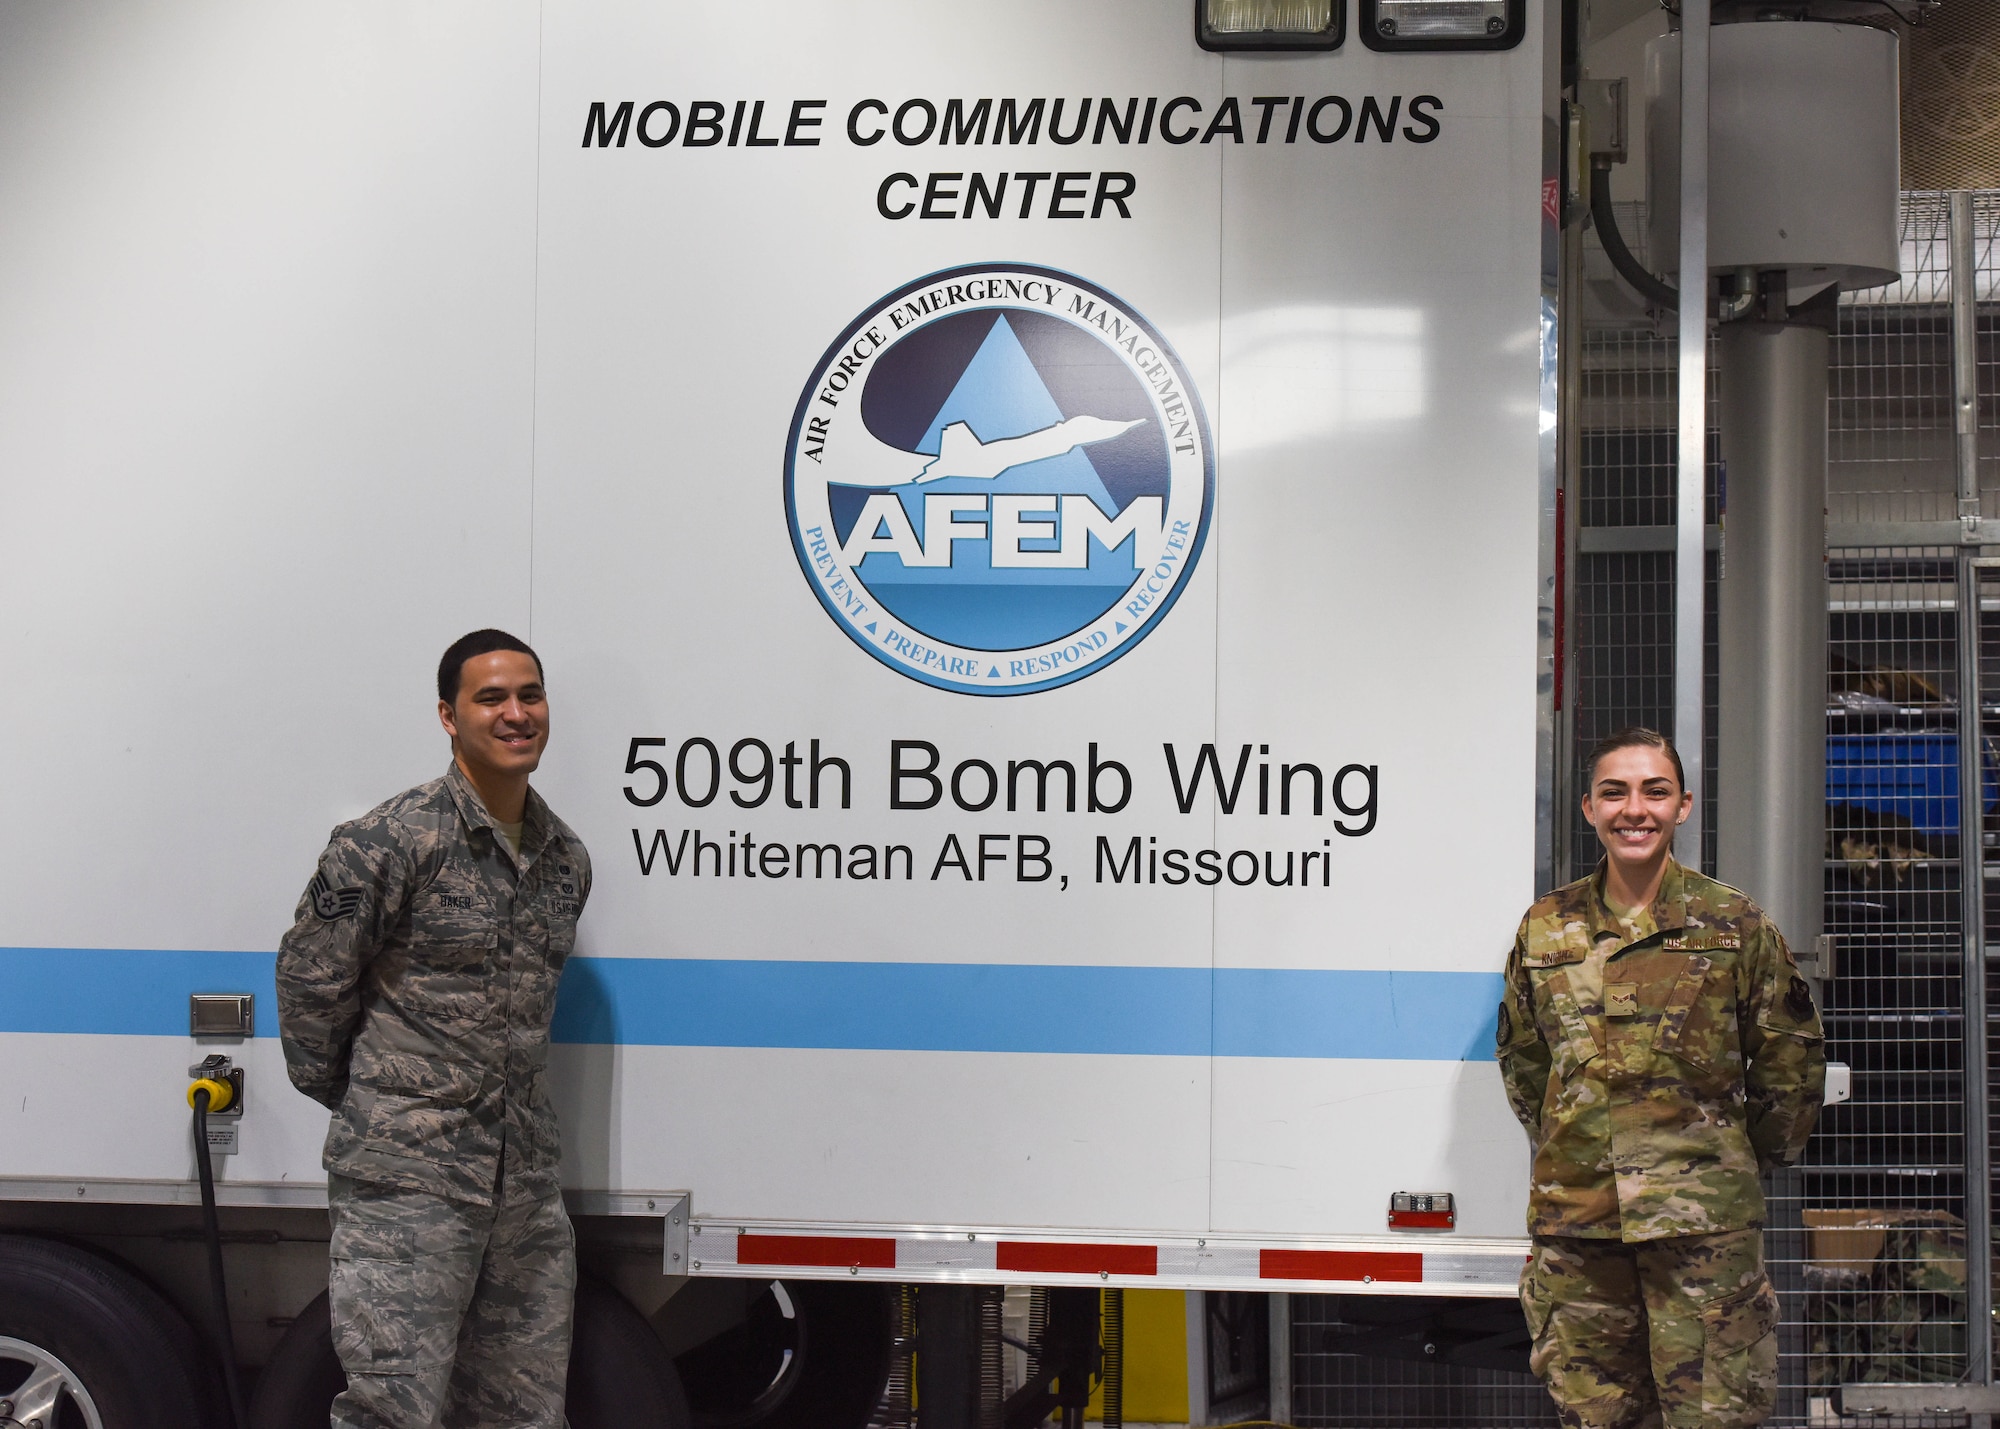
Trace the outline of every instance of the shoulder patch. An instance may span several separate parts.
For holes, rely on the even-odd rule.
[[[323,921],[335,921],[352,915],[358,910],[364,896],[364,890],[359,887],[335,889],[329,885],[322,874],[316,873],[308,887],[308,898],[315,914]]]
[[[1503,999],[1498,1007],[1497,1035],[1496,1040],[1498,1045],[1503,1048],[1512,1041],[1513,1029],[1511,1012],[1507,1002]]]
[[[1811,1020],[1815,1009],[1810,987],[1803,977],[1795,974],[1791,979],[1785,998],[1785,1010],[1800,1022]]]

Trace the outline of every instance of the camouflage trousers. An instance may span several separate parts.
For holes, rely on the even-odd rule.
[[[333,1176],[328,1177],[331,1238],[330,1293],[334,1344],[349,1384],[332,1407],[331,1429],[562,1429],[576,1275],[573,1231],[560,1198],[502,1197],[496,1206],[479,1207],[419,1191]]]
[[[1630,1243],[1603,1239],[1536,1236],[1520,1292],[1533,1342],[1531,1363],[1554,1398],[1562,1423],[1575,1429],[1650,1429],[1654,1427],[1742,1429],[1762,1423],[1773,1407],[1776,1389],[1778,1305],[1763,1266],[1761,1231],[1749,1230]]]

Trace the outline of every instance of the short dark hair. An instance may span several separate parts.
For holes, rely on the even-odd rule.
[[[1618,749],[1646,747],[1663,750],[1672,763],[1678,785],[1684,792],[1687,786],[1682,761],[1672,741],[1658,731],[1640,726],[1628,726],[1600,739],[1590,751],[1585,761],[1586,795],[1594,785],[1596,767],[1602,758]]]
[[[452,643],[445,651],[440,661],[437,674],[438,697],[445,704],[454,704],[460,688],[463,666],[468,660],[482,655],[504,651],[522,652],[535,661],[538,677],[543,677],[542,663],[534,650],[522,640],[504,631],[488,628],[468,633]]]

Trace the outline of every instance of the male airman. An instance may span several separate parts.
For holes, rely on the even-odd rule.
[[[1677,752],[1655,731],[1628,728],[1591,751],[1583,810],[1605,851],[1596,873],[1539,899],[1523,919],[1509,959],[1498,1017],[1498,1055],[1509,1098],[1532,1143],[1529,1225],[1533,1250],[1520,1290],[1533,1341],[1532,1360],[1566,1425],[1602,1429],[1758,1425],[1771,1411],[1776,1390],[1778,1304],[1762,1263],[1763,1172],[1798,1157],[1823,1099],[1824,1063],[1815,999],[1775,926],[1748,897],[1673,860],[1671,838],[1692,807]]]
[[[556,989],[592,879],[583,844],[528,786],[550,733],[541,664],[529,646],[502,631],[478,630],[448,648],[438,670],[438,715],[453,747],[448,772],[335,829],[280,948],[277,994],[290,1080],[334,1112],[324,1151],[332,1225],[330,1287],[334,1342],[349,1384],[333,1405],[333,1429],[561,1429],[576,1273],[573,1234],[559,1192],[560,1137],[544,1078]]]

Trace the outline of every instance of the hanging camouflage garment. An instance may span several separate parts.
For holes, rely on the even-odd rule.
[[[1967,1302],[1965,1234],[1960,1219],[1946,1212],[1883,1209],[1874,1224],[1846,1229],[1859,1232],[1874,1231],[1882,1235],[1881,1248],[1867,1264],[1811,1262],[1805,1268],[1810,1383],[1816,1384],[1948,1382],[1958,1379],[1964,1363]]]

